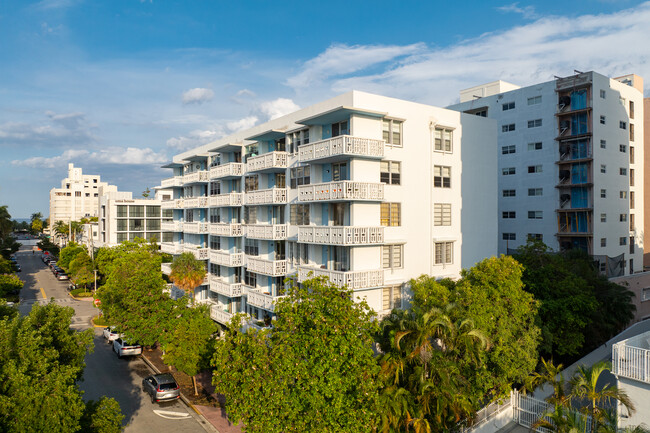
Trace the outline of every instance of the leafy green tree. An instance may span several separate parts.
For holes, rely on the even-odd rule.
[[[86,287],[94,283],[94,279],[93,264],[91,259],[85,249],[78,253],[72,261],[70,261],[68,268],[70,275],[70,277],[76,285]]]
[[[37,234],[42,232],[44,223],[43,222],[42,218],[43,218],[42,214],[40,212],[36,212],[31,215],[31,223],[30,227],[33,234]]]
[[[150,196],[151,192],[150,188],[148,186],[142,193],[142,197],[144,198],[148,198]]]
[[[13,224],[8,210],[8,206],[4,205],[0,207],[0,238],[4,238],[11,234],[13,228]]]
[[[85,433],[119,433],[123,430],[122,423],[124,416],[122,413],[118,402],[112,398],[104,396],[97,402],[91,400],[87,402],[84,414],[80,421],[81,431]]]
[[[14,272],[12,264],[12,262],[8,260],[1,256],[0,257],[0,274],[10,274]]]
[[[290,287],[287,297],[276,300],[275,308],[277,319],[272,330],[240,332],[240,317],[234,318],[225,336],[217,342],[212,364],[214,368],[213,381],[218,392],[226,394],[226,410],[234,424],[242,420],[247,432],[370,432],[377,423],[379,378],[379,370],[371,348],[373,334],[376,330],[376,323],[371,320],[372,314],[365,302],[354,303],[351,290],[336,288],[325,279],[316,278],[304,282],[301,287]]]
[[[19,312],[17,308],[15,306],[11,306],[7,305],[7,301],[3,299],[0,298],[0,321],[5,320],[3,319],[8,319],[10,320],[17,316]]]
[[[143,251],[153,254],[159,254],[157,246],[155,244],[140,238],[137,238],[133,241],[125,241],[118,245],[113,247],[103,247],[98,249],[95,255],[95,263],[101,278],[101,283],[103,284],[114,268],[114,264],[118,258],[126,257],[130,252]]]
[[[24,283],[18,276],[11,274],[0,274],[0,297],[5,297],[10,294],[15,294],[21,290],[24,284]]]
[[[59,238],[69,240],[70,238],[70,234],[69,225],[63,221],[60,220],[55,222],[54,226],[52,228],[54,234]]]
[[[194,290],[203,283],[205,277],[207,272],[205,268],[205,264],[201,261],[197,260],[193,254],[188,252],[184,252],[175,258],[171,264],[171,272],[169,276],[170,280],[177,286],[186,292],[191,299],[193,304],[195,300]]]
[[[165,337],[164,347],[165,351],[163,359],[165,363],[173,365],[180,371],[192,377],[195,395],[198,395],[195,376],[199,373],[201,369],[209,366],[209,360],[213,346],[213,336],[217,330],[217,324],[210,318],[208,306],[203,305],[192,308],[181,307],[174,313],[169,333]]]
[[[69,270],[70,263],[80,254],[86,251],[84,247],[75,243],[76,242],[71,241],[66,247],[62,249],[59,256],[58,265],[63,269],[67,271]]]
[[[60,250],[58,246],[56,244],[52,243],[50,239],[45,238],[45,239],[40,240],[37,244],[37,245],[41,250],[45,252],[46,251],[56,256],[60,255]]]

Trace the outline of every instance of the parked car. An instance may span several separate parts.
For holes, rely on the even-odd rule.
[[[15,256],[10,256],[9,260],[14,263],[17,263],[17,260]]]
[[[120,358],[124,356],[138,355],[142,354],[142,346],[136,343],[131,343],[124,340],[121,336],[120,338],[116,338],[113,342],[113,350],[117,353],[117,357]]]
[[[13,266],[13,267],[16,272],[20,272],[22,271],[21,267],[18,263],[14,263]]]
[[[57,279],[61,281],[64,281],[69,279],[68,275],[62,272],[57,274]]]
[[[163,401],[179,399],[180,395],[180,388],[172,375],[168,373],[163,373],[150,376],[143,379],[142,384],[142,390],[150,395],[152,403]]]
[[[106,338],[108,343],[112,342],[113,341],[118,338],[122,338],[122,334],[118,333],[115,328],[116,327],[108,327],[104,328],[103,333],[104,338]]]

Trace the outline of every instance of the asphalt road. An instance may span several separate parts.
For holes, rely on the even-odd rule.
[[[168,402],[152,404],[149,395],[141,391],[141,379],[151,374],[147,365],[138,357],[118,359],[112,348],[102,336],[100,328],[95,328],[95,348],[93,353],[86,355],[86,366],[82,380],[79,385],[84,394],[84,400],[97,400],[105,395],[117,400],[125,417],[125,433],[205,432],[205,422],[196,415],[193,410],[179,400]],[[78,330],[92,328],[90,319],[98,313],[91,301],[79,301],[70,297],[67,291],[68,281],[61,282],[56,279],[50,270],[42,261],[39,253],[32,254],[31,247],[25,246],[15,255],[23,270],[19,275],[25,284],[20,294],[19,310],[21,314],[28,314],[34,304],[53,301],[60,305],[73,307],[75,311],[71,327]]]

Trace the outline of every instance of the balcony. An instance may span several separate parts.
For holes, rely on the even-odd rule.
[[[252,256],[246,256],[246,267],[248,271],[270,276],[283,276],[287,274],[287,260],[267,260]]]
[[[183,251],[183,246],[180,244],[175,243],[163,242],[164,243],[160,243],[160,248],[161,252],[174,255],[177,254],[181,254]]]
[[[161,263],[161,272],[166,275],[169,275],[171,272],[171,263]]]
[[[380,183],[359,182],[351,181],[336,181],[334,182],[323,183],[317,184],[305,185],[298,187],[298,201],[303,202],[332,201],[342,201],[346,200],[363,201],[382,201],[384,198],[384,184]]]
[[[245,195],[245,201],[246,205],[256,205],[279,204],[287,204],[287,188],[272,188],[268,189],[246,192]]]
[[[182,177],[183,183],[185,185],[195,183],[205,182],[209,182],[209,172],[206,170],[203,170],[187,174]]]
[[[236,267],[243,266],[244,258],[244,253],[232,253],[225,251],[214,250],[210,250],[209,255],[211,264],[213,264],[230,267]]]
[[[210,179],[221,179],[237,177],[241,177],[244,172],[244,163],[236,163],[228,163],[215,166],[210,168]]]
[[[344,226],[302,226],[298,228],[298,242],[325,245],[375,245],[384,243],[384,227],[366,227]]]
[[[247,158],[247,172],[271,171],[276,170],[285,170],[288,165],[288,152],[273,151],[262,155]]]
[[[366,288],[379,287],[384,285],[384,270],[350,271],[344,272],[324,269],[308,266],[298,266],[298,282],[302,282],[310,278],[319,277],[327,277],[332,284],[340,287],[347,286],[347,288],[353,290]]]
[[[246,287],[247,300],[247,304],[256,307],[263,309],[267,311],[274,312],[275,310],[275,301],[285,296],[275,297],[267,293],[262,293],[252,288]]]
[[[210,277],[210,290],[216,293],[229,297],[238,297],[242,295],[242,283],[229,283],[223,280],[223,278],[212,275]]]
[[[650,331],[619,342],[613,345],[612,350],[612,373],[616,376],[622,377],[650,384]]]
[[[208,253],[209,249],[186,244],[183,248],[183,252],[188,252],[193,254],[197,260],[207,260],[208,258]]]
[[[179,187],[182,186],[182,177],[170,177],[172,178],[163,179],[161,182],[161,188]]]
[[[161,231],[166,232],[182,232],[183,230],[183,223],[180,221],[174,221],[172,222],[162,222],[161,225]]]
[[[175,207],[175,201],[173,200],[164,200],[162,201],[161,202],[161,209],[174,209]]]
[[[343,135],[299,146],[299,162],[309,162],[316,161],[325,162],[329,160],[334,160],[355,157],[379,159],[383,158],[384,154],[385,141],[381,140],[363,138]]]
[[[209,232],[207,223],[193,222],[191,222],[187,223],[187,222],[183,224],[183,230],[185,233],[200,234],[206,234]]]
[[[223,310],[221,306],[216,305],[212,304],[210,310],[210,317],[215,321],[222,324],[227,325],[234,315],[230,313]]]
[[[232,224],[224,223],[211,223],[209,230],[210,235],[215,236],[238,237],[243,236],[243,228],[242,224],[236,223],[230,223]]]
[[[226,194],[222,194],[211,196],[209,198],[209,206],[212,207],[237,206],[243,206],[243,193],[228,193]]]
[[[274,240],[283,240],[287,238],[287,230],[288,226],[286,224],[280,225],[246,225],[246,237],[251,239]]]
[[[184,201],[183,207],[186,208],[207,208],[208,206],[208,197],[196,197],[192,198],[185,198]]]

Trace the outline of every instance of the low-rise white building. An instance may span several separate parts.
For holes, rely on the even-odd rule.
[[[650,331],[614,344],[612,348],[612,372],[617,378],[617,387],[626,393],[636,408],[631,415],[619,402],[618,409],[619,429],[638,426],[642,424],[646,426],[650,425],[650,413],[648,406],[650,399]]]
[[[174,190],[171,200],[162,201],[162,208],[173,212],[173,219],[164,226],[174,232],[170,241],[161,243],[161,250],[175,255],[188,250],[207,265],[210,283],[196,289],[196,298],[212,304],[212,318],[225,324],[233,313],[243,311],[258,319],[274,316],[274,300],[285,294],[285,278],[294,276],[300,282],[312,276],[325,276],[335,283],[353,289],[356,297],[365,299],[379,314],[402,305],[407,281],[422,274],[454,278],[483,258],[494,255],[497,249],[496,199],[497,190],[496,121],[454,111],[361,92],[353,91],[175,156],[167,168],[173,169],[173,177],[163,180],[160,187]]]

